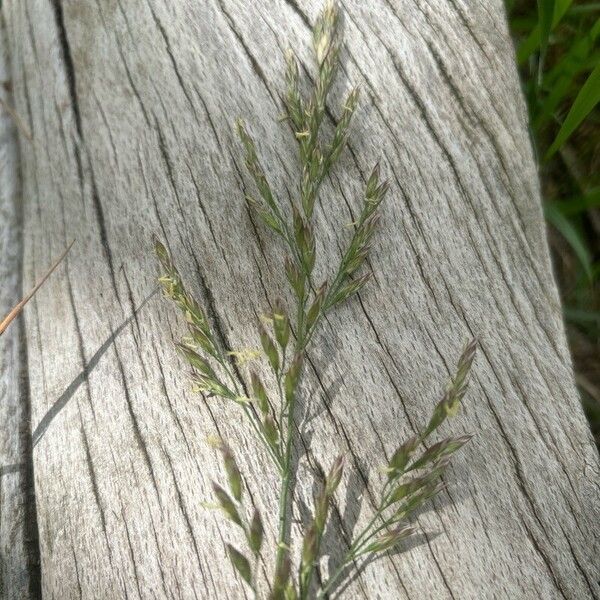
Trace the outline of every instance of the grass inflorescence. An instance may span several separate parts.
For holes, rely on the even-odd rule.
[[[250,398],[245,396],[233,361],[235,357],[221,348],[200,305],[191,297],[164,246],[158,240],[155,247],[163,272],[160,280],[165,294],[184,312],[190,334],[177,345],[182,355],[192,370],[194,389],[238,405],[272,461],[274,477],[278,477],[280,486],[275,559],[269,586],[261,585],[257,564],[266,543],[261,515],[256,510],[249,520],[243,508],[243,481],[232,451],[224,442],[219,442],[228,489],[214,482],[215,503],[244,536],[246,551],[228,544],[227,551],[235,570],[258,597],[267,586],[272,600],[325,598],[368,559],[395,547],[415,531],[409,523],[416,510],[443,488],[440,479],[452,455],[468,441],[469,436],[450,438],[431,444],[430,439],[447,417],[455,415],[464,396],[476,347],[475,340],[469,343],[460,358],[457,372],[422,431],[397,447],[385,469],[385,480],[380,491],[377,508],[365,527],[355,535],[337,567],[317,586],[315,572],[321,558],[321,544],[345,467],[343,456],[335,459],[316,498],[302,540],[291,540],[292,449],[296,430],[294,426],[304,358],[324,315],[359,292],[370,279],[365,267],[379,222],[379,212],[388,191],[388,183],[381,180],[379,165],[374,167],[367,182],[360,214],[333,277],[329,281],[315,282],[314,270],[318,255],[313,217],[318,205],[320,185],[334,167],[347,142],[359,95],[355,87],[342,104],[341,115],[329,140],[322,133],[326,104],[338,68],[342,38],[338,5],[329,2],[318,17],[313,30],[313,47],[317,73],[311,95],[307,98],[300,92],[298,64],[292,52],[287,52],[284,100],[285,115],[294,132],[301,170],[298,195],[290,210],[284,210],[273,192],[250,133],[241,119],[236,126],[244,152],[246,167],[255,184],[258,195],[246,199],[255,215],[281,240],[287,254],[283,266],[294,300],[291,310],[280,300],[274,302],[269,318],[258,324],[257,333],[265,359],[276,383],[271,390],[254,370],[248,373]],[[300,551],[296,566],[292,566],[293,547]]]

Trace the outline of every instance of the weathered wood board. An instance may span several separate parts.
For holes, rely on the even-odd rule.
[[[8,600],[29,598],[39,591],[39,572],[33,487],[29,422],[29,406],[27,376],[27,360],[23,322],[14,322],[0,338],[0,597]],[[21,261],[22,239],[21,212],[19,199],[18,152],[15,124],[10,112],[11,103],[9,66],[4,23],[0,21],[0,97],[2,104],[0,111],[0,314],[2,319],[19,300],[21,295]]]
[[[42,583],[44,598],[245,598],[225,556],[222,540],[235,541],[237,534],[201,504],[211,498],[210,481],[221,476],[218,461],[205,439],[218,433],[235,442],[254,500],[266,516],[275,511],[274,473],[233,409],[193,396],[170,341],[183,333],[182,322],[156,291],[151,234],[165,239],[188,283],[209,310],[224,340],[233,348],[259,346],[255,323],[275,295],[267,290],[284,289],[282,255],[274,239],[252,223],[242,197],[249,186],[232,123],[245,116],[283,203],[295,192],[296,150],[288,127],[277,123],[285,47],[292,44],[309,71],[310,26],[320,7],[318,1],[213,0],[164,3],[153,0],[4,0],[1,10],[7,26],[15,104],[35,141],[20,143],[24,221],[24,285],[28,288],[73,237],[77,240],[60,276],[51,278],[25,313]],[[451,0],[347,0],[344,72],[334,89],[331,114],[353,82],[362,85],[363,96],[348,151],[324,189],[318,220],[322,276],[341,252],[370,167],[379,159],[392,187],[372,259],[374,282],[363,294],[331,316],[315,343],[304,386],[309,418],[304,425],[297,495],[310,506],[313,471],[327,468],[337,453],[346,452],[355,474],[344,480],[338,504],[346,532],[372,512],[385,455],[427,418],[466,339],[477,334],[482,344],[465,410],[445,431],[477,433],[450,471],[448,491],[418,518],[423,533],[405,553],[378,559],[344,591],[347,598],[600,598],[600,514],[598,458],[577,397],[546,241],[535,162],[502,2]]]

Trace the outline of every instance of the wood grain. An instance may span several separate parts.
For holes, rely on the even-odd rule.
[[[0,597],[7,600],[20,600],[36,596],[40,591],[38,547],[30,437],[30,411],[27,380],[27,353],[23,320],[16,319],[1,335],[0,340]],[[5,22],[0,18],[0,99],[2,103],[0,110],[0,320],[21,300],[22,222],[18,168],[18,152],[15,113],[10,110],[12,101]]]
[[[234,118],[245,117],[283,205],[296,192],[296,149],[288,127],[277,123],[285,47],[292,44],[310,74],[310,27],[320,7],[316,0],[167,2],[152,0],[5,0],[1,9],[7,24],[16,109],[33,135],[34,144],[21,143],[24,208],[24,284],[28,288],[73,237],[79,240],[67,258],[63,277],[52,277],[27,312],[26,329],[43,592],[45,598],[244,598],[246,594],[224,555],[223,541],[237,541],[236,532],[200,504],[211,498],[210,481],[221,476],[217,457],[204,440],[217,433],[236,443],[253,500],[266,515],[276,512],[275,477],[267,460],[233,409],[193,396],[170,341],[183,333],[182,322],[156,291],[151,234],[164,239],[228,348],[258,347],[256,322],[283,284],[281,248],[248,216],[242,193],[250,189],[233,129]],[[337,531],[329,533],[326,546],[334,555],[355,524],[369,519],[380,483],[379,467],[395,446],[427,418],[466,339],[477,334],[482,344],[463,416],[445,426],[444,433],[477,433],[448,473],[448,491],[417,519],[423,533],[404,553],[376,560],[343,593],[344,598],[600,598],[600,522],[598,458],[577,395],[547,248],[535,162],[502,2],[447,0],[345,0],[346,40],[343,74],[334,87],[329,113],[334,118],[344,93],[355,82],[364,90],[348,150],[324,188],[317,221],[322,278],[338,259],[359,205],[366,175],[378,159],[392,186],[372,259],[374,282],[360,297],[331,315],[315,342],[303,387],[306,417],[301,426],[295,536],[301,532],[302,503],[310,506],[313,481],[343,451],[353,468],[339,495]]]

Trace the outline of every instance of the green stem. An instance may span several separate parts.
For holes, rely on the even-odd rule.
[[[294,390],[287,408],[287,415],[285,453],[283,460],[279,507],[279,521],[278,544],[276,560],[276,572],[280,569],[285,558],[286,548],[288,544],[287,533],[289,517],[288,504],[290,485],[293,430],[297,382]],[[294,357],[304,352],[305,320],[306,292],[299,300],[297,310],[297,328],[296,341],[294,349]],[[296,379],[299,381],[300,377]]]
[[[268,442],[257,421],[256,416],[248,405],[243,404],[242,407],[252,426],[255,432],[264,444],[271,457],[280,471],[282,468],[282,460],[280,456],[278,456]],[[223,368],[230,380],[234,390],[235,394],[239,396],[239,390],[236,379],[226,359],[221,355],[215,357],[222,368]]]
[[[288,456],[288,452],[286,448],[286,454],[282,471],[282,475],[280,492],[279,511],[279,526],[278,543],[276,561],[276,572],[280,571],[285,556],[287,544],[287,535],[288,513],[287,508],[289,493],[290,473]],[[291,436],[288,436],[288,444],[291,440]]]
[[[288,407],[285,452],[283,460],[279,510],[279,530],[276,569],[280,568],[284,560],[287,543],[288,513],[288,504],[290,481],[291,455],[292,443],[293,418],[295,409],[296,391],[295,389]],[[332,286],[323,307],[312,326],[309,330],[305,331],[305,312],[307,297],[306,293],[298,302],[297,319],[297,337],[295,347],[295,355],[304,351],[310,341],[315,330],[326,310],[327,304],[337,291],[343,280],[344,270],[350,246],[343,257]],[[289,239],[288,244],[294,255],[296,249]],[[304,272],[306,283],[309,283],[308,273]]]
[[[375,535],[388,526],[388,521],[384,520],[380,526],[372,530],[373,527],[378,519],[383,518],[383,513],[389,505],[389,498],[392,491],[387,492],[390,483],[388,479],[384,487],[382,502],[377,510],[369,522],[353,541],[350,547],[344,557],[340,565],[322,587],[317,596],[318,599],[323,598],[333,585],[339,578],[345,569],[352,561],[360,556],[362,550],[367,542]]]
[[[332,300],[337,294],[345,278],[345,273],[346,265],[358,231],[358,229],[364,220],[362,215],[358,223],[351,241],[343,256],[333,281],[332,285],[331,285],[324,301],[323,306],[311,328],[306,334],[306,346],[311,341],[313,334],[321,320],[331,306]]]
[[[355,558],[354,553],[352,550],[353,546],[351,547],[344,557],[340,565],[334,572],[320,589],[317,595],[317,600],[324,598],[328,592],[334,584],[340,577],[346,568]]]
[[[364,545],[365,541],[363,539],[369,532],[375,523],[381,515],[382,509],[378,509],[372,518],[367,525],[354,540],[350,548],[347,553],[345,558],[352,559],[354,558],[357,551]],[[367,536],[366,540],[370,539],[370,536]]]
[[[287,353],[283,352],[282,360],[280,369],[277,375],[277,380],[278,392],[280,400],[279,413],[279,421],[280,431],[283,424],[283,419],[285,404],[285,395],[283,387],[283,375],[285,371],[286,363],[286,354]],[[283,440],[280,440],[280,449],[282,456],[284,455]]]
[[[333,585],[339,578],[349,563],[350,562],[343,562],[336,570],[328,580],[324,586],[320,589],[317,595],[317,600],[324,598],[330,589]]]
[[[243,404],[243,409],[249,420],[255,432],[262,441],[274,462],[280,471],[281,472],[283,468],[282,460],[280,456],[277,455],[267,440],[263,432],[257,423],[257,419],[249,407]]]

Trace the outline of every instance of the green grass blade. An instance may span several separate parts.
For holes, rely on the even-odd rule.
[[[546,218],[564,238],[569,244],[578,258],[584,270],[586,275],[591,282],[593,278],[591,256],[585,240],[573,224],[573,223],[566,218],[555,205],[548,202],[545,206],[545,214]]]
[[[553,19],[555,8],[555,0],[537,0],[538,14],[538,22],[540,34],[540,56],[538,66],[538,83],[541,84],[543,69],[543,65],[553,24]]]
[[[521,65],[526,62],[530,55],[540,47],[541,37],[541,31],[540,24],[538,23],[526,40],[519,46],[517,53],[517,61],[519,65]],[[554,5],[554,11],[550,31],[554,29],[562,19],[572,3],[572,0],[555,0]]]
[[[576,34],[573,33],[572,38],[568,38],[558,58],[555,63],[544,75],[544,86],[550,91],[558,79],[566,74],[569,74],[579,66],[586,68],[588,67],[588,60],[596,60],[599,54],[596,41],[600,35],[600,17],[595,22]],[[590,68],[590,71],[597,63],[597,59]]]
[[[569,137],[593,109],[600,100],[600,62],[594,69],[582,87],[573,104],[554,141],[546,154],[545,159],[551,157],[556,151],[560,149]]]
[[[600,13],[600,2],[594,2],[584,5],[574,6],[570,11],[570,15],[575,15],[593,13]]]
[[[589,191],[584,195],[561,201],[553,202],[552,204],[560,213],[566,217],[576,215],[591,209],[600,207],[600,186]]]
[[[564,309],[565,318],[570,322],[584,326],[595,325],[600,328],[600,312],[596,311],[590,311],[566,306]]]
[[[600,34],[600,20],[599,18],[584,36],[574,42],[553,68],[543,73],[543,89],[547,94],[533,117],[533,127],[537,130],[551,119],[558,106],[568,98],[573,98],[578,92],[580,88],[576,84],[576,79],[600,62],[600,53],[593,53],[596,46],[596,41]]]

